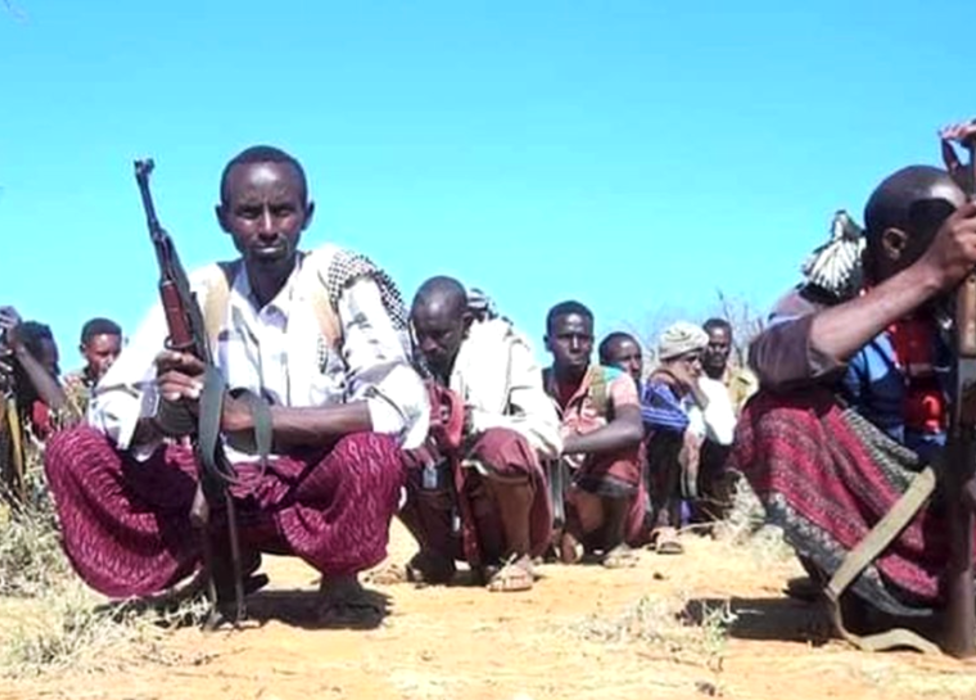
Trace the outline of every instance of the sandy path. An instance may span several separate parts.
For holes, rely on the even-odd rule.
[[[785,579],[799,572],[794,562],[759,557],[756,551],[689,535],[685,557],[659,557],[646,552],[635,569],[610,571],[597,567],[542,567],[543,579],[527,594],[490,594],[473,587],[415,589],[412,585],[371,586],[389,599],[389,615],[379,628],[367,631],[316,629],[310,624],[316,573],[297,561],[269,557],[265,566],[273,584],[250,604],[256,620],[246,631],[204,634],[190,628],[166,634],[150,660],[131,659],[120,673],[61,672],[31,679],[7,679],[0,687],[0,698],[84,698],[114,700],[148,700],[156,698],[287,700],[318,698],[454,698],[514,700],[572,698],[677,698],[716,695],[732,698],[892,698],[976,696],[976,676],[956,662],[910,654],[864,655],[836,642],[820,643],[825,621],[815,609],[785,600],[780,592]],[[715,625],[679,627],[665,611],[671,609],[718,609],[720,601],[729,600],[737,617],[726,640]],[[404,562],[414,547],[398,525],[392,534],[391,561]]]

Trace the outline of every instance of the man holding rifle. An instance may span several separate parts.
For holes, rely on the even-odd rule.
[[[381,612],[358,584],[357,574],[385,557],[389,527],[404,481],[399,448],[419,445],[428,429],[429,407],[422,381],[412,368],[405,310],[393,280],[365,257],[328,245],[307,254],[298,249],[301,234],[311,222],[313,211],[302,166],[291,156],[273,147],[255,146],[235,156],[224,169],[216,213],[220,227],[232,237],[240,258],[191,273],[189,283],[203,316],[214,366],[226,385],[218,421],[227,460],[235,466],[230,517],[218,507],[210,514],[211,566],[219,600],[230,596],[234,586],[226,537],[216,537],[236,510],[245,591],[260,586],[260,552],[297,555],[323,574],[321,614],[325,621],[370,622]],[[50,443],[45,465],[62,525],[65,549],[78,573],[93,587],[112,597],[149,595],[174,585],[201,567],[205,546],[190,524],[197,494],[199,463],[181,438],[193,434],[205,392],[203,360],[191,353],[165,349],[174,339],[161,305],[156,305],[100,383],[89,411],[89,426],[65,433]],[[270,408],[270,458],[260,459],[260,441],[255,400]]]
[[[760,376],[761,392],[744,408],[732,457],[763,501],[770,520],[781,527],[830,603],[839,631],[850,640],[868,649],[932,644],[902,629],[871,637],[858,634],[878,631],[880,613],[910,619],[932,619],[933,610],[947,610],[937,641],[944,649],[960,656],[972,654],[972,629],[965,643],[952,630],[954,621],[970,627],[951,591],[957,563],[972,565],[971,535],[959,537],[960,474],[968,467],[957,444],[970,394],[964,386],[960,339],[972,322],[950,323],[963,300],[956,292],[976,263],[976,207],[947,171],[913,165],[893,173],[874,190],[865,207],[864,288],[852,299],[827,307],[794,292],[780,301],[767,329],[751,344],[751,364]],[[857,634],[846,628],[854,620]],[[926,625],[908,625],[929,632]]]

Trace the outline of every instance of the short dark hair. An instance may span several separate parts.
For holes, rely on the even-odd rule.
[[[463,285],[456,279],[446,276],[435,276],[425,281],[418,290],[412,303],[411,310],[421,304],[430,304],[433,300],[450,301],[452,309],[459,313],[465,310],[467,303],[467,293]]]
[[[933,233],[952,212],[952,207],[934,191],[941,187],[957,188],[949,173],[939,168],[922,165],[913,165],[901,169],[884,179],[872,193],[865,206],[864,215],[866,244],[869,251],[875,253],[885,231],[894,228],[910,233]]]
[[[82,328],[80,340],[82,345],[87,345],[95,336],[102,335],[116,335],[121,337],[122,333],[121,327],[112,320],[102,317],[97,317],[91,319],[84,324]]]
[[[35,321],[26,321],[21,323],[18,332],[21,336],[23,340],[24,346],[32,356],[39,359],[42,353],[42,343],[45,339],[54,342],[53,334],[50,327]]]
[[[705,321],[702,327],[705,332],[710,334],[714,330],[722,329],[727,331],[731,337],[732,331],[732,327],[730,322],[724,318],[716,317],[712,317]]]
[[[574,314],[579,315],[585,318],[592,324],[594,321],[594,317],[591,311],[586,306],[579,302],[574,300],[568,300],[559,303],[552,307],[547,314],[546,323],[546,330],[547,334],[551,332],[552,327],[557,319],[569,315]]]
[[[285,163],[291,165],[296,171],[301,182],[303,202],[308,200],[308,187],[304,169],[296,158],[284,151],[276,147],[265,145],[256,145],[245,149],[232,158],[223,169],[220,182],[220,196],[222,204],[228,201],[227,183],[230,172],[235,166],[248,164],[265,163]]]
[[[605,365],[610,364],[610,350],[614,345],[628,341],[632,342],[640,348],[640,344],[634,336],[625,332],[617,331],[609,334],[601,341],[598,347],[598,353],[600,364]]]

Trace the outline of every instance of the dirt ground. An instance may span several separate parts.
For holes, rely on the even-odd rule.
[[[14,674],[0,682],[0,698],[283,700],[359,698],[538,700],[573,698],[830,698],[976,697],[976,673],[956,661],[909,653],[863,654],[826,637],[826,621],[817,608],[788,600],[781,593],[785,580],[801,571],[793,560],[752,545],[738,545],[687,534],[685,556],[662,557],[646,551],[635,569],[606,570],[596,566],[544,566],[537,587],[529,593],[495,594],[465,585],[419,589],[410,584],[368,584],[388,602],[388,615],[377,629],[316,629],[311,612],[317,583],[315,572],[294,560],[268,558],[265,565],[273,584],[251,600],[252,621],[245,630],[204,633],[195,628],[164,631],[149,647],[117,645],[99,653],[101,669],[60,669],[33,676]],[[389,562],[404,562],[414,550],[408,534],[395,524]],[[17,616],[8,602],[0,616]]]

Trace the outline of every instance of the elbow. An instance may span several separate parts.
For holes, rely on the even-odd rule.
[[[642,441],[644,437],[644,430],[642,422],[638,422],[633,424],[628,423],[621,436],[622,440],[628,448],[633,447],[637,447]]]

